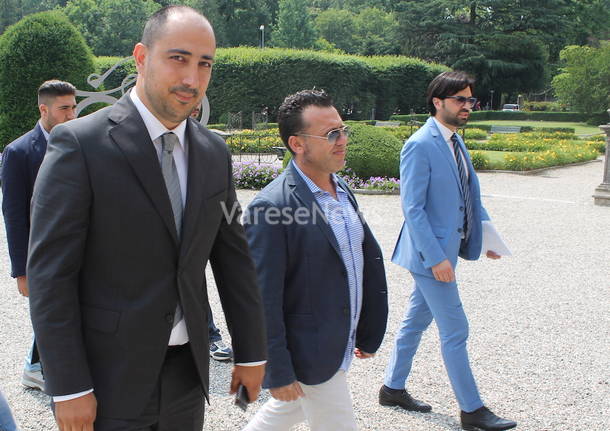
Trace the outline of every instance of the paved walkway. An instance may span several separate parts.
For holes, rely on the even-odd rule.
[[[458,271],[460,290],[471,328],[470,349],[473,368],[485,401],[496,412],[518,421],[520,431],[609,431],[610,424],[610,208],[594,206],[591,194],[602,178],[602,164],[598,162],[585,165],[551,170],[535,176],[480,174],[485,204],[497,227],[511,246],[514,256],[497,261],[461,262]],[[457,407],[442,364],[436,330],[432,328],[425,334],[415,362],[409,390],[434,406],[431,414],[408,413],[395,408],[384,408],[377,404],[377,392],[412,283],[406,271],[387,261],[390,298],[390,317],[387,336],[377,356],[371,360],[355,362],[349,376],[360,430],[411,431],[458,430]],[[54,430],[47,396],[23,389],[19,382],[23,359],[29,346],[30,330],[26,301],[17,295],[15,283],[8,275],[9,266],[6,248],[1,248],[0,302],[4,310],[0,318],[0,386],[6,395],[23,430]],[[206,411],[206,430],[225,431],[239,430],[258,407],[254,404],[245,415],[235,407],[227,394],[230,371],[230,365],[213,362],[211,366],[211,404]],[[358,196],[361,207],[383,248],[386,260],[390,257],[402,220],[398,196]],[[217,295],[212,293],[212,305],[223,334],[227,334]],[[251,200],[255,192],[242,190],[238,194],[243,206]],[[0,227],[0,242],[5,243],[4,229]]]

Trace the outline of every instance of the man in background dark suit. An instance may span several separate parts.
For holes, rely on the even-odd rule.
[[[43,82],[38,91],[38,107],[41,117],[34,128],[8,145],[2,154],[2,191],[3,197],[2,206],[11,263],[11,276],[17,280],[17,286],[21,295],[28,297],[28,287],[26,275],[26,264],[30,224],[30,204],[35,180],[46,151],[49,134],[55,125],[74,119],[76,106],[74,85],[56,80]],[[44,382],[35,338],[26,359],[22,380],[22,385],[35,389],[44,390]]]
[[[62,431],[82,430],[111,431],[200,431],[203,425],[204,399],[208,392],[209,355],[205,266],[210,261],[231,335],[235,359],[230,391],[235,392],[243,383],[252,401],[257,398],[263,376],[266,351],[263,311],[245,235],[238,217],[224,217],[223,207],[238,208],[232,180],[231,157],[224,142],[188,116],[206,93],[215,54],[215,37],[208,20],[192,8],[171,5],[156,12],[146,24],[141,42],[133,48],[138,75],[136,86],[112,106],[54,129],[34,192],[28,273],[30,281],[32,318],[45,371],[47,392],[54,397],[56,421]]]
[[[285,431],[295,424],[306,420],[312,431],[357,430],[346,374],[354,356],[362,359],[374,356],[384,336],[388,310],[386,281],[382,254],[378,244],[359,211],[355,197],[347,186],[335,173],[344,167],[348,135],[348,130],[328,95],[324,91],[306,90],[287,97],[279,109],[278,120],[282,140],[294,157],[284,172],[258,194],[248,208],[245,219],[246,232],[256,266],[266,312],[269,347],[269,360],[264,385],[274,397],[264,405],[244,430],[251,431]]]

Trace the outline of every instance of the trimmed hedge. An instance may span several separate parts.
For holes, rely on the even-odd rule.
[[[70,82],[78,88],[85,88],[87,76],[94,71],[94,58],[83,37],[62,13],[57,11],[48,11],[27,16],[7,29],[0,37],[0,149],[22,134],[32,129],[40,115],[37,106],[37,89],[45,80],[58,79]]]
[[[400,140],[381,128],[362,125],[356,125],[352,127],[347,153],[346,164],[359,178],[366,178],[378,176],[399,178],[399,170],[400,154],[403,144]]]
[[[286,96],[303,89],[316,88],[325,89],[332,97],[344,120],[365,120],[370,118],[372,108],[375,108],[375,118],[387,119],[392,112],[404,112],[425,110],[425,92],[429,83],[436,75],[448,69],[444,66],[409,57],[395,56],[383,56],[369,57],[302,50],[271,48],[261,49],[245,47],[240,48],[218,48],[211,82],[207,92],[211,108],[210,123],[221,123],[226,120],[226,112],[243,112],[247,117],[250,112],[260,112],[267,110],[270,119],[275,119],[277,109]],[[132,61],[122,65],[108,77],[104,86],[106,89],[118,87],[125,76],[136,71]],[[96,62],[96,71],[101,74],[119,61],[120,57],[97,57]]]
[[[372,69],[372,74],[370,88],[376,96],[375,111],[375,118],[385,119],[390,117],[393,113],[422,112],[427,111],[425,95],[428,86],[434,77],[443,72],[449,70],[446,66],[425,62],[419,59],[400,56],[374,56],[370,57],[361,57]]]
[[[587,114],[575,112],[554,112],[520,111],[473,111],[470,116],[469,121],[476,121],[501,120],[530,121],[547,121],[570,122],[585,122],[589,117]],[[391,115],[390,120],[407,122],[412,119],[423,121],[419,118],[427,118],[429,114],[417,114],[413,115]]]

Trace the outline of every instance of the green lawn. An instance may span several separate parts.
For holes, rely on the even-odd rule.
[[[467,123],[470,125],[485,124],[489,125],[508,126],[510,125],[515,126],[547,127],[567,127],[574,128],[576,135],[589,135],[601,133],[601,130],[596,126],[590,126],[585,123],[569,122],[538,121],[523,121],[501,120],[487,120],[485,121],[475,121]]]

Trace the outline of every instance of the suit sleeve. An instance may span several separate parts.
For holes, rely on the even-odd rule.
[[[272,220],[266,218],[265,213],[271,208],[277,211],[278,207],[269,202],[259,199],[255,199],[248,208],[244,219],[247,237],[256,268],[267,320],[267,330],[269,358],[266,370],[265,387],[274,388],[289,385],[297,380],[287,342],[283,308],[285,280],[287,269],[287,247],[283,224],[276,219]]]
[[[233,208],[238,209],[229,217],[223,216],[210,256],[210,261],[216,282],[221,302],[231,337],[236,363],[258,362],[266,359],[266,348],[265,325],[262,302],[256,280],[256,274],[246,239],[244,229],[239,219],[241,214],[232,180],[232,173],[230,157],[227,152],[229,166],[228,171],[229,191],[225,202],[226,210],[230,213]]]
[[[401,153],[400,173],[401,179],[401,199],[406,225],[418,251],[422,257],[424,267],[429,268],[443,261],[447,258],[432,229],[425,209],[428,197],[428,189],[430,181],[431,169],[430,162],[424,147],[417,141],[412,141],[405,145]]]
[[[26,274],[26,264],[29,234],[29,216],[30,210],[29,181],[26,168],[27,157],[24,151],[9,146],[4,150],[2,169],[2,192],[3,196],[2,207],[6,230],[9,254],[11,262],[11,276],[15,278]]]
[[[77,393],[93,387],[82,334],[79,289],[79,278],[88,230],[90,205],[92,198],[85,161],[78,140],[65,125],[58,125],[53,129],[45,158],[41,166],[34,189],[32,204],[32,217],[27,270],[30,293],[30,309],[34,330],[44,369],[46,392],[50,395],[57,396]]]

